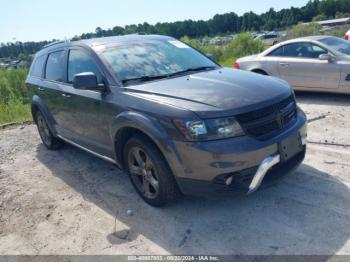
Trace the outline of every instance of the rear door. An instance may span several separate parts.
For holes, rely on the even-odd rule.
[[[47,99],[47,91],[45,85],[43,81],[44,73],[44,68],[47,56],[46,55],[41,55],[36,57],[30,69],[29,76],[26,82],[26,84],[29,88],[30,96],[34,96],[35,95],[45,102]]]
[[[328,51],[315,44],[303,42],[284,45],[284,53],[279,59],[278,66],[279,76],[289,82],[293,87],[310,88],[321,88],[332,89],[340,87],[339,86],[341,66],[336,62],[323,61],[318,58],[320,54],[328,53]]]

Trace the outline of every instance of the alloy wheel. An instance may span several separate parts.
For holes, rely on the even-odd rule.
[[[148,154],[144,150],[139,147],[134,147],[129,150],[128,157],[128,164],[129,172],[134,183],[138,189],[146,198],[153,199],[157,197],[159,193],[159,185],[158,176],[152,160]]]
[[[45,120],[41,114],[38,114],[37,117],[37,125],[39,133],[43,141],[46,145],[50,145],[51,143],[51,136],[50,131],[47,124]]]

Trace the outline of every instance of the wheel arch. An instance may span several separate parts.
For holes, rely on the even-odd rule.
[[[52,115],[42,99],[39,96],[35,95],[32,97],[31,108],[31,112],[33,120],[36,124],[36,118],[35,116],[36,112],[40,111],[43,115],[45,119],[46,120],[51,132],[56,136],[57,134],[55,127],[54,128],[55,123],[54,119]]]
[[[166,131],[160,124],[157,119],[145,115],[141,113],[137,113],[129,111],[121,113],[117,116],[114,123],[113,123],[111,135],[112,135],[114,152],[116,159],[117,163],[124,169],[123,157],[123,153],[124,147],[129,138],[135,135],[140,135],[144,137],[154,144],[169,165],[170,169],[174,175],[175,171],[173,157],[174,155],[178,155],[173,141],[169,139],[168,135]]]
[[[252,72],[264,75],[270,75],[266,72],[267,71],[259,68],[254,68],[256,69],[252,69],[251,72]]]
[[[123,169],[125,168],[125,164],[123,158],[123,154],[124,148],[128,140],[133,137],[137,135],[142,137],[146,139],[156,146],[160,152],[161,152],[158,146],[150,136],[140,129],[133,126],[134,127],[128,126],[124,126],[119,129],[115,135],[114,139],[114,143],[115,153],[117,161]]]

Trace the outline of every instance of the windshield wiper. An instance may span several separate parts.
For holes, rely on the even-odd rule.
[[[156,80],[170,77],[167,75],[160,75],[158,76],[143,76],[135,78],[128,79],[124,79],[123,78],[122,83],[125,84],[129,82],[144,82]]]
[[[168,76],[172,76],[184,74],[190,72],[204,71],[206,70],[215,69],[218,67],[214,66],[201,66],[203,67],[199,67],[189,68],[185,70],[173,73],[168,75]]]
[[[143,76],[135,78],[125,79],[124,78],[121,83],[126,84],[130,82],[145,82],[150,81],[167,78],[178,75],[181,75],[190,72],[202,71],[206,70],[215,69],[218,67],[212,66],[204,66],[202,67],[189,68],[185,70],[184,70],[169,74],[154,76]]]

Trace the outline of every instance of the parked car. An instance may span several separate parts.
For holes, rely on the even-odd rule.
[[[139,195],[148,203],[155,206],[160,206],[174,199],[181,193],[187,194],[234,190],[242,187],[251,193],[258,189],[264,177],[279,177],[291,171],[301,163],[305,154],[306,116],[296,104],[293,91],[285,81],[246,72],[221,67],[202,54],[183,43],[170,37],[132,35],[59,43],[47,46],[36,55],[26,81],[32,103],[32,113],[43,143],[49,149],[59,149],[64,141],[117,165],[128,172],[131,181]]]
[[[286,41],[268,49],[260,54],[246,57],[238,59],[233,67],[245,70],[255,72],[260,74],[278,77],[287,81],[295,90],[320,91],[346,93],[350,94],[350,42],[344,40],[340,38],[329,36],[312,36]]]
[[[257,36],[256,39],[260,39],[262,41],[267,45],[270,46],[272,46],[280,42],[281,40],[281,36],[276,33],[265,33],[267,34],[262,34]]]
[[[350,41],[350,30],[346,32],[344,36],[344,40]]]

